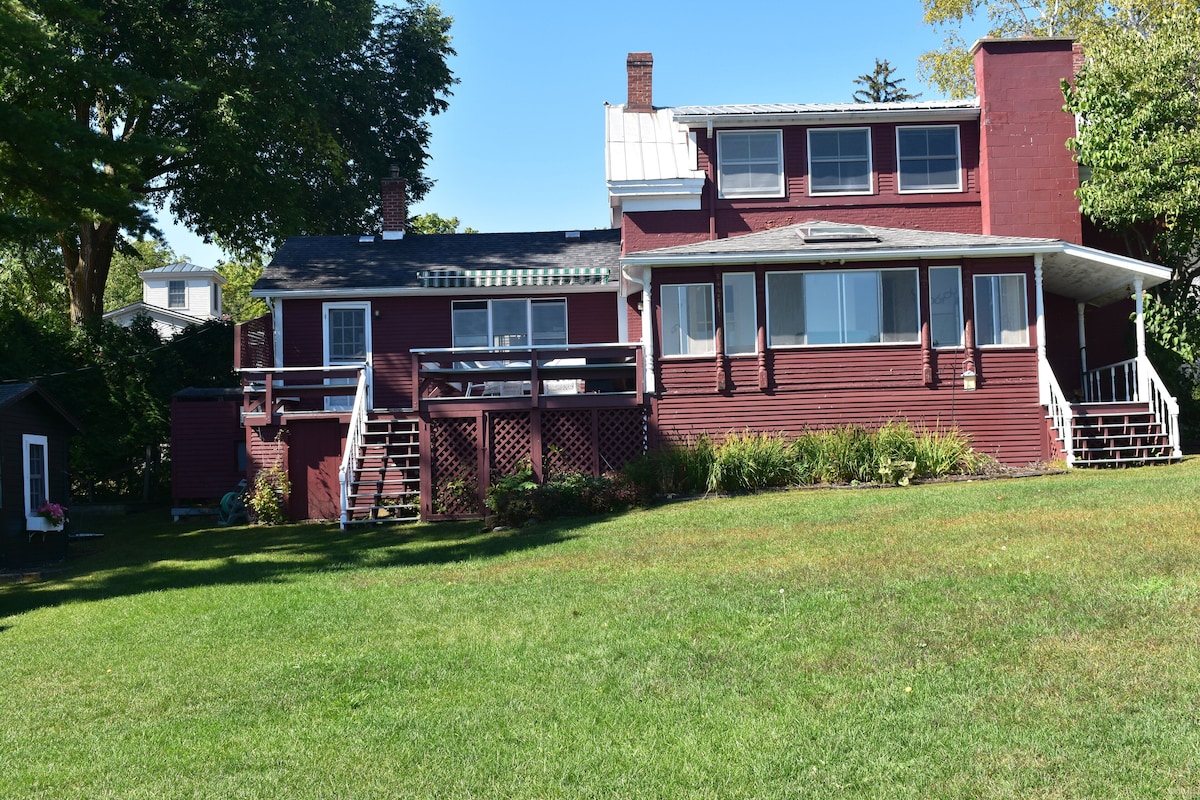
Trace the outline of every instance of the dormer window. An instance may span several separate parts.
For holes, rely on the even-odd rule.
[[[721,198],[784,197],[782,141],[782,130],[762,131],[717,131],[718,180]]]
[[[870,128],[841,128],[837,129],[809,129],[808,134],[809,166],[809,185],[811,194],[869,194],[872,190],[872,172]]]
[[[170,280],[168,283],[168,308],[186,308],[186,284],[184,280]]]
[[[959,130],[957,125],[938,126],[897,127],[898,187],[900,192],[945,192],[962,190]]]

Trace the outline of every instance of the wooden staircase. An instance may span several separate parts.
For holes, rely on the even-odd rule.
[[[1075,467],[1127,467],[1170,462],[1179,460],[1167,431],[1148,403],[1126,402],[1072,404],[1072,441]]]
[[[416,418],[398,418],[389,416],[365,420],[360,443],[352,461],[353,477],[348,502],[346,523],[410,522],[420,519],[419,489],[420,485],[419,422]]]

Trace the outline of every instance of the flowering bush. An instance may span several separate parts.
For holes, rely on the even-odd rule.
[[[48,520],[55,525],[61,525],[66,519],[67,513],[67,509],[60,504],[47,502],[39,506],[36,513],[41,517]]]

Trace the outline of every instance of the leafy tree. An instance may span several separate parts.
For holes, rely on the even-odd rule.
[[[854,91],[853,100],[858,103],[877,103],[901,102],[919,99],[920,93],[914,95],[902,86],[905,79],[892,77],[895,71],[888,60],[875,59],[875,66],[872,73],[861,75],[853,81],[864,88]]]
[[[1060,36],[1080,38],[1086,42],[1093,33],[1115,26],[1146,33],[1174,11],[1189,6],[1184,0],[922,0],[925,22],[944,34],[943,47],[920,55],[918,73],[922,80],[952,98],[966,98],[975,94],[972,59],[969,52],[970,43],[963,38],[963,28],[976,29],[981,23],[980,16],[987,19],[987,36]]]
[[[0,304],[16,309],[33,320],[52,322],[58,318],[65,318],[63,313],[68,301],[66,287],[62,274],[61,257],[51,239],[33,239],[29,241],[0,244]]]
[[[424,0],[396,4],[362,0],[322,3],[305,0],[245,0],[234,4],[184,0],[0,0],[0,203],[0,237],[53,236],[61,251],[74,322],[95,322],[100,316],[114,249],[122,230],[136,236],[152,229],[151,208],[165,209],[205,238],[218,237],[237,251],[254,250],[290,234],[355,232],[376,226],[380,180],[395,163],[417,200],[430,185],[422,173],[429,134],[427,116],[442,111],[455,79],[448,68],[450,19]]]
[[[408,232],[415,234],[448,234],[457,233],[460,223],[458,217],[443,218],[438,213],[429,213],[412,217],[408,220],[406,225]],[[479,232],[472,228],[468,227],[462,232],[469,234]]]
[[[142,271],[166,266],[177,262],[177,258],[171,248],[165,243],[153,238],[129,240],[123,238],[117,242],[117,249],[114,253],[104,298],[104,311],[111,311],[140,301],[143,297],[143,281],[138,275]]]
[[[249,254],[237,260],[218,263],[217,270],[227,281],[222,290],[222,304],[224,313],[234,322],[244,322],[262,316],[269,311],[264,299],[250,297],[249,293],[263,272],[263,258],[256,254]]]

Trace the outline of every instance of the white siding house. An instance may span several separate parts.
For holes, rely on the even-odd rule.
[[[226,281],[215,269],[181,262],[167,266],[145,270],[138,274],[143,282],[143,301],[105,313],[104,319],[126,327],[140,314],[150,317],[159,333],[165,337],[171,337],[189,325],[221,317],[222,311],[221,288]]]

